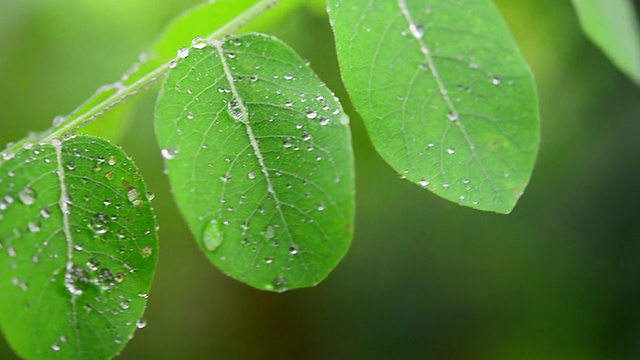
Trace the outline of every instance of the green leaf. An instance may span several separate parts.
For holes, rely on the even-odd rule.
[[[572,0],[578,14],[581,25],[588,37],[609,57],[611,61],[631,79],[640,85],[640,29],[632,1],[628,0]]]
[[[511,211],[527,184],[535,161],[539,142],[539,128],[536,95],[531,73],[499,13],[490,0],[392,0],[329,0],[329,13],[335,36],[338,56],[344,83],[357,110],[362,116],[373,144],[382,157],[403,177],[449,200],[478,209],[506,213]]]
[[[30,359],[103,359],[115,356],[132,336],[137,327],[145,326],[142,317],[157,260],[156,226],[146,188],[134,164],[120,149],[102,139],[79,135],[62,142],[54,140],[49,144],[34,145],[15,154],[13,158],[0,165],[0,288],[0,324],[8,341],[20,356]]]
[[[336,98],[293,51],[277,39],[258,33],[194,47],[181,59],[165,81],[157,102],[155,126],[158,140],[165,158],[175,199],[199,245],[211,262],[229,275],[256,288],[275,291],[315,285],[329,274],[348,249],[352,235],[354,210],[354,185],[353,160],[348,119]]]

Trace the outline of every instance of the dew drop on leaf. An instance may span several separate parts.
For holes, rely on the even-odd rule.
[[[25,205],[31,205],[35,203],[36,197],[35,191],[30,187],[25,187],[24,189],[19,192],[19,198],[21,202]]]
[[[228,103],[227,105],[227,109],[229,113],[234,119],[239,121],[243,119],[243,113],[242,109],[241,104],[236,98],[232,98]]]
[[[161,154],[163,158],[167,160],[171,160],[175,158],[176,154],[179,153],[179,150],[172,148],[165,148],[161,150]]]
[[[206,47],[207,45],[207,40],[202,37],[197,37],[193,39],[191,43],[191,46],[196,49],[202,49]]]
[[[220,223],[216,220],[211,220],[207,225],[204,230],[203,237],[203,245],[207,251],[214,251],[218,249],[221,245],[223,241],[223,235],[220,227],[221,227]]]
[[[177,55],[178,57],[183,59],[188,57],[190,52],[189,48],[183,47],[182,47],[178,50]]]

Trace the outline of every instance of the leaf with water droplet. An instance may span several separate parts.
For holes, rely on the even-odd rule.
[[[640,26],[636,10],[632,0],[572,0],[577,12],[582,27],[585,33],[610,59],[616,66],[630,78],[640,85]]]
[[[156,222],[150,204],[146,197],[147,189],[134,164],[119,148],[102,139],[88,136],[77,136],[61,142],[57,140],[18,151],[13,158],[0,164],[0,198],[5,206],[0,207],[0,324],[9,343],[21,357],[32,359],[69,359],[110,358],[119,353],[136,329],[136,321],[142,317],[147,300],[138,294],[148,293],[157,260]]]
[[[531,73],[501,16],[491,1],[403,0],[329,0],[328,5],[343,79],[352,101],[364,120],[368,134],[378,152],[403,177],[451,201],[477,209],[506,213],[511,211],[527,185],[534,165],[539,143],[539,125],[536,93]]]
[[[214,264],[232,277],[258,288],[277,291],[314,285],[325,278],[347,251],[352,236],[354,209],[354,182],[352,149],[348,121],[338,101],[299,56],[279,40],[265,35],[251,34],[212,44],[202,49],[192,49],[188,57],[180,60],[165,81],[157,102],[155,128],[161,149],[174,149],[171,156],[165,158],[174,196],[201,249]],[[191,95],[184,89],[192,89]]]

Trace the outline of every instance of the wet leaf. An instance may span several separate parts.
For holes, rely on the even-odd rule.
[[[135,331],[142,316],[157,260],[157,244],[155,219],[147,195],[147,189],[134,164],[120,149],[102,139],[86,136],[78,136],[62,142],[55,140],[48,144],[34,145],[20,151],[11,159],[0,164],[0,324],[9,343],[20,356],[30,359],[101,359],[113,357],[123,348]]]
[[[275,38],[256,33],[215,43],[199,45],[184,54],[165,82],[157,102],[155,126],[176,201],[203,252],[218,267],[231,276],[257,288],[276,291],[314,285],[327,276],[348,249],[352,235],[354,206],[354,185],[353,160],[348,119],[336,98],[292,50]]]
[[[638,84],[640,84],[640,29],[633,2],[629,0],[572,0],[578,14],[581,25],[588,37],[610,58],[613,63]]]
[[[329,8],[343,80],[357,111],[362,115],[368,132],[377,151],[401,176],[449,200],[478,209],[506,213],[510,212],[527,185],[536,157],[539,140],[539,130],[536,95],[531,73],[498,11],[489,0],[458,1],[438,0],[329,0]]]

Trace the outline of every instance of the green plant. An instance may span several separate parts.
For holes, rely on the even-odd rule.
[[[346,252],[351,236],[353,217],[353,168],[348,121],[340,105],[299,57],[275,38],[254,34],[224,38],[238,26],[272,5],[272,1],[218,2],[200,7],[177,22],[155,47],[157,53],[143,62],[120,83],[107,87],[48,133],[13,145],[4,152],[0,175],[4,186],[0,244],[4,253],[0,261],[2,300],[0,305],[3,330],[17,352],[26,357],[111,357],[123,347],[142,314],[156,260],[155,226],[146,189],[133,163],[116,147],[99,138],[71,135],[113,106],[151,84],[171,68],[157,105],[156,127],[176,199],[199,245],[216,266],[254,287],[275,291],[313,285],[322,280]],[[344,82],[379,152],[403,177],[446,198],[471,207],[505,213],[510,211],[527,184],[538,145],[536,100],[531,75],[496,10],[486,1],[467,2],[463,7],[437,1],[430,7],[400,0],[367,7],[361,2],[329,2]],[[195,21],[215,13],[216,24]],[[174,55],[175,49],[193,38],[193,44]],[[460,34],[448,30],[455,18]],[[206,40],[195,36],[213,32]],[[27,328],[40,330],[35,336]]]

